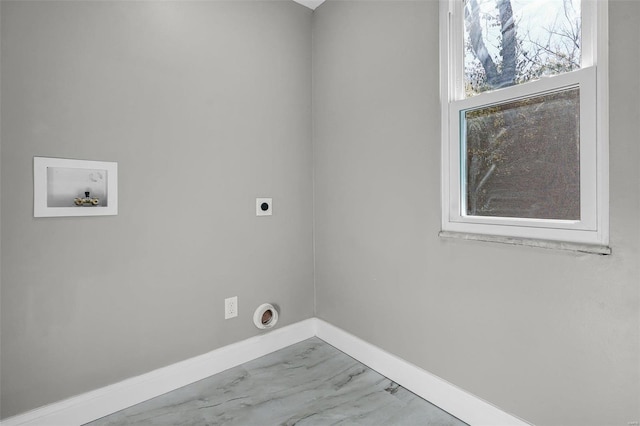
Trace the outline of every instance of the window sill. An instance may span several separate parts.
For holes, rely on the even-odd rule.
[[[535,247],[547,249],[564,250],[585,253],[604,255],[609,255],[613,252],[610,247],[606,246],[566,242],[543,240],[539,240],[524,238],[498,236],[446,231],[441,231],[438,237],[449,239],[455,239],[490,242],[515,245]]]

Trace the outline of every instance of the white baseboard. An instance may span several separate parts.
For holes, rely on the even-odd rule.
[[[309,319],[290,325],[220,348],[208,353],[135,377],[15,416],[6,419],[0,422],[0,426],[68,426],[81,425],[205,378],[314,336],[315,332],[315,319]]]
[[[316,336],[352,357],[472,426],[523,426],[528,424],[469,393],[418,367],[403,360],[320,319],[313,318],[223,347],[202,355],[135,377],[0,421],[0,426],[79,426],[236,366],[312,337]]]
[[[530,424],[501,410],[493,405],[418,367],[390,353],[322,320],[316,318],[316,332],[318,337],[333,346],[388,378],[470,425],[477,426],[524,426]]]

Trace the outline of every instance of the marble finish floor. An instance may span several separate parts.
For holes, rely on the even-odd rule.
[[[122,425],[236,425],[240,426],[303,425],[417,425],[462,426],[464,423],[319,339],[312,338],[273,353],[87,424],[91,426]]]

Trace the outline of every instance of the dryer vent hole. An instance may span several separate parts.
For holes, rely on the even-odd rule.
[[[277,324],[279,315],[278,309],[273,306],[274,305],[268,303],[264,303],[257,308],[254,314],[253,319],[254,324],[257,328],[262,329],[268,329],[273,327]]]
[[[261,323],[266,326],[267,325],[269,325],[273,318],[273,312],[270,310],[266,310],[263,314],[261,319]]]

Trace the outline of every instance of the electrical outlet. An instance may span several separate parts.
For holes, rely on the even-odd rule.
[[[225,300],[225,319],[228,319],[232,318],[237,317],[238,313],[238,299],[236,295],[235,297],[227,298]]]
[[[273,202],[272,198],[256,198],[256,216],[271,216],[273,213]]]

